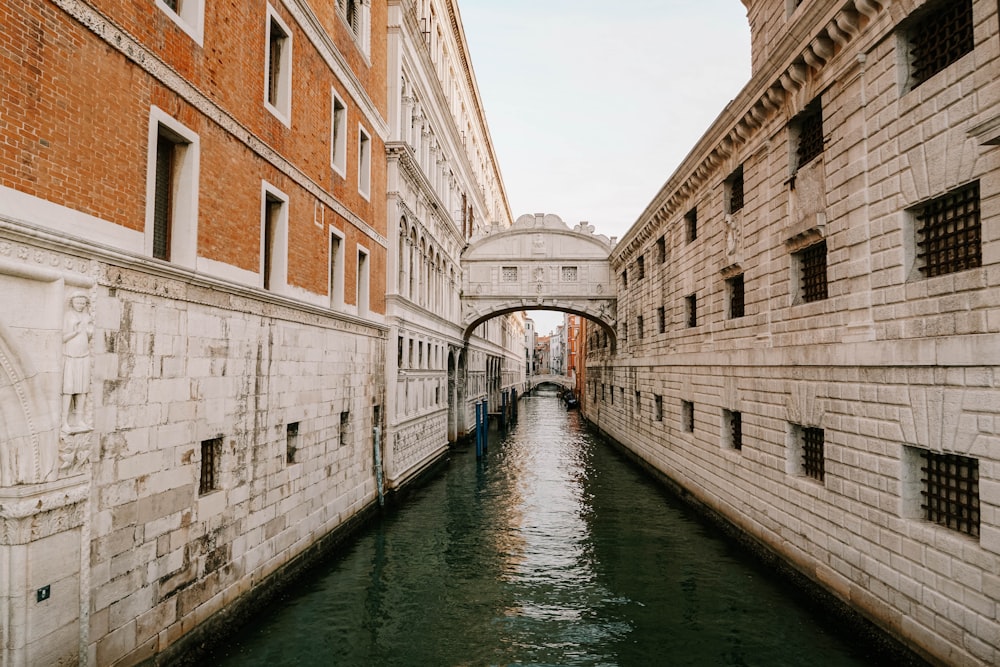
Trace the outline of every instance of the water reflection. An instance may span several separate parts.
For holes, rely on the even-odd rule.
[[[457,452],[443,474],[413,494],[402,509],[373,525],[317,579],[291,593],[284,605],[258,619],[233,641],[220,644],[209,663],[229,665],[682,665],[875,665],[862,648],[834,635],[770,574],[757,569],[606,445],[594,441],[581,425],[577,412],[566,412],[557,397],[532,397],[521,402],[520,422],[503,441],[493,432],[487,459],[477,463],[473,452]]]

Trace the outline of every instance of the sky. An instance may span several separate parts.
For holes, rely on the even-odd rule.
[[[729,101],[750,78],[749,27],[741,0],[458,0],[471,57],[513,217],[528,213],[555,213],[571,226],[587,220],[597,233],[621,238]],[[562,313],[530,313],[540,333],[547,333],[562,321]]]

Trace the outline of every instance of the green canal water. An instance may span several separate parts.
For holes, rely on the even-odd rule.
[[[576,412],[567,412],[556,396],[522,399],[519,422],[504,439],[492,432],[488,457],[477,462],[474,450],[455,451],[442,473],[407,497],[405,504],[370,525],[348,546],[235,635],[221,640],[200,664],[245,666],[312,665],[444,666],[485,665],[618,665],[841,666],[890,664],[893,660],[876,656],[872,645],[841,633],[824,613],[665,492],[617,452],[587,430]]]

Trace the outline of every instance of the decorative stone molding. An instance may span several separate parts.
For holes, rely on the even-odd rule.
[[[802,381],[798,382],[790,382],[786,399],[786,418],[788,422],[808,427],[822,427],[826,409],[826,400],[820,396],[822,385],[815,382]]]

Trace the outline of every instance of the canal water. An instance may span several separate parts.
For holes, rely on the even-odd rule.
[[[522,399],[519,422],[504,439],[493,433],[487,458],[477,462],[474,450],[456,451],[442,473],[407,497],[406,504],[375,522],[313,578],[295,588],[235,636],[224,639],[201,664],[246,666],[313,665],[387,666],[542,665],[842,666],[888,664],[855,638],[838,635],[829,620],[774,574],[761,566],[667,494],[607,444],[590,434],[576,412],[567,412],[556,396]]]

